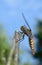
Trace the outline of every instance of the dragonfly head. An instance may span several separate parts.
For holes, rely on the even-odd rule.
[[[20,29],[23,31],[24,31],[25,27],[23,26],[22,25]]]

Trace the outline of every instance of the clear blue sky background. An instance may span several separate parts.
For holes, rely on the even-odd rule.
[[[22,11],[24,14],[34,34],[36,31],[35,31],[35,25],[36,25],[35,18],[39,18],[39,19],[42,19],[42,0],[0,0],[0,24],[3,24],[7,32],[8,35],[13,37],[13,35],[15,30],[18,29],[20,31],[20,27],[21,27],[21,25],[26,25],[23,19],[23,17],[22,17]],[[28,42],[27,41],[28,41],[28,39],[26,40],[26,37],[25,40],[21,44],[22,48],[28,48],[29,45],[28,45]],[[24,44],[22,44],[25,41],[25,43]],[[26,44],[25,43],[26,43]],[[27,56],[27,55],[26,56]]]

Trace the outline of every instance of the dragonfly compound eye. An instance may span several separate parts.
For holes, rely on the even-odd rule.
[[[24,30],[24,26],[21,26],[21,28],[20,28],[23,32]]]

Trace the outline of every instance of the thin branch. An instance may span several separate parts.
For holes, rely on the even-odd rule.
[[[15,49],[15,53],[14,57],[15,55],[14,61],[14,65],[18,65],[18,60],[19,48],[19,43],[18,39],[19,41],[19,36],[18,31],[16,31],[15,36],[15,44],[16,42]]]
[[[12,47],[11,47],[9,55],[8,60],[6,65],[10,65],[11,63],[12,56],[15,49],[15,38],[13,38],[12,45]],[[15,36],[14,35],[14,37],[15,37]]]
[[[18,50],[19,42],[19,35],[17,30],[16,29],[15,34],[13,39],[12,46],[10,52],[8,59],[8,61],[6,65],[10,65],[11,63],[13,52],[15,53],[14,58],[15,56],[14,61],[14,65],[18,65],[18,54],[19,50],[18,52],[19,48]]]

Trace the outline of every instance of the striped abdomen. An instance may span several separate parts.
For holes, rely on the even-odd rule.
[[[31,38],[33,39],[29,38],[29,42],[32,52],[33,56],[35,54],[34,49],[34,42],[33,38]]]

